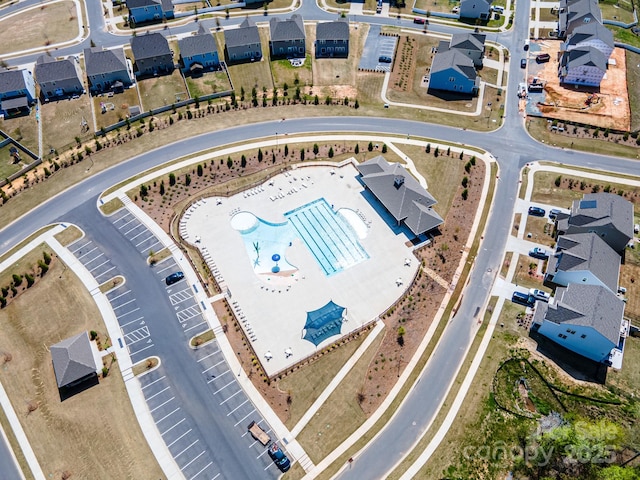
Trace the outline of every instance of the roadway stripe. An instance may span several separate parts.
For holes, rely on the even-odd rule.
[[[118,320],[125,316],[135,312],[141,309],[138,307],[130,311],[115,317],[118,319]]]
[[[104,272],[98,275],[100,277],[105,275],[111,271],[115,269],[115,266],[113,266]]]
[[[171,397],[170,399],[166,401],[154,408],[155,409],[150,410],[151,413],[165,405],[173,400],[176,397]]]
[[[184,330],[184,332],[187,332],[202,325],[206,324],[207,323],[203,321],[203,322],[197,324]],[[193,316],[192,318],[194,318]]]
[[[150,235],[141,241],[135,244],[135,247],[137,247],[150,240],[155,238],[153,234],[150,234]],[[147,231],[146,233],[151,233]],[[133,240],[132,238],[131,240]]]
[[[199,442],[199,439],[196,439],[196,440],[184,449],[181,452],[174,456],[174,458],[176,458],[183,454],[185,452],[189,449],[194,445]]]
[[[148,349],[153,347],[154,345],[153,343],[149,345],[148,346],[141,349],[135,352],[131,353],[131,355],[136,355]],[[146,338],[148,338],[147,336]]]
[[[186,420],[186,418],[183,418],[183,419],[177,422],[177,423],[170,427],[168,429],[161,433],[161,436],[163,436],[167,433]]]
[[[141,235],[143,235],[145,233],[149,233],[149,231],[145,229],[141,232],[137,234],[130,238],[128,239],[131,241],[132,241]]]
[[[122,229],[123,228],[127,225],[136,220],[135,216],[134,218],[133,218],[119,227],[118,228],[118,229]],[[122,217],[125,218],[127,217]]]
[[[244,421],[251,415],[256,411],[254,407],[249,413],[235,424],[234,427],[238,426],[238,425]]]
[[[201,358],[202,359],[197,360],[198,364],[199,363],[208,358],[214,355],[215,355],[220,352],[219,348],[217,351],[206,356]]]
[[[206,452],[204,451],[203,450],[200,454],[195,457],[189,462],[181,468],[181,471],[183,471],[196,460]]]
[[[170,416],[172,415],[179,410],[180,410],[180,407],[177,408],[168,414],[166,415],[162,418],[155,422],[156,424],[156,425],[166,419]]]
[[[244,402],[239,405],[227,414],[227,416],[229,416],[239,409],[245,404],[249,401],[248,397]]]
[[[220,403],[219,405],[223,405],[224,404],[243,391],[244,390],[240,389],[239,390],[230,396],[225,400]]]
[[[158,395],[171,388],[172,387],[168,386],[163,389],[159,391],[146,399],[148,400],[146,401],[150,400]]]
[[[155,273],[160,274],[165,271],[169,269],[171,269],[175,267],[175,265],[173,264],[170,265],[162,269],[157,271],[157,272]]]
[[[214,395],[218,393],[226,388],[230,385],[234,383],[235,381],[235,379],[230,382],[213,393]]]
[[[193,430],[190,428],[172,442],[166,446],[169,448],[188,434]]]
[[[224,359],[220,361],[208,368],[201,372],[203,373],[203,374],[212,369],[218,365],[224,362],[225,361]]]
[[[94,247],[94,248],[90,250],[84,254],[76,258],[79,260],[83,258],[88,255],[94,251],[98,249],[98,247]]]
[[[161,245],[161,243],[158,239],[155,243],[147,247],[144,248],[147,249],[153,249],[155,246],[160,245]],[[139,245],[145,242],[141,242],[140,244],[136,245],[136,248]]]
[[[90,270],[89,269],[89,273],[91,273],[97,269],[110,262],[109,261],[107,258],[107,260],[100,264]]]
[[[72,254],[74,254],[79,251],[83,248],[87,246],[93,242],[90,240],[85,243],[77,248],[71,251]]]
[[[210,466],[214,463],[212,462],[211,462],[208,464],[198,472],[189,479],[189,480],[193,480],[195,478]]]
[[[143,390],[148,387],[156,383],[157,382],[162,380],[166,378],[166,376],[163,376],[159,378],[142,387]]]
[[[123,293],[109,299],[110,302],[119,298],[126,294],[131,292],[131,290],[128,290]]]
[[[129,325],[137,322],[144,319],[144,316],[141,316],[134,320],[125,324],[120,325],[121,327],[122,328],[123,328]]]

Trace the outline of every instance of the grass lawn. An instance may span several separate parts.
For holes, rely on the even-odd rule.
[[[631,123],[630,125],[631,131],[637,131],[640,127],[640,69],[636,66],[640,64],[640,54],[628,51],[626,51],[626,63],[627,85],[631,116]]]
[[[517,266],[513,278],[510,282],[520,287],[528,289],[531,288],[535,288],[544,289],[542,283],[542,278],[535,277],[537,269],[537,267],[540,263],[546,261],[537,259],[524,255],[518,255],[517,262]],[[532,274],[528,274],[532,266]],[[544,265],[542,271],[544,273]]]
[[[343,366],[365,339],[367,335],[360,335],[359,337],[335,350],[309,365],[286,376],[278,381],[278,390],[286,391],[291,398],[290,411],[290,416],[284,424],[290,429],[294,427]]]
[[[3,367],[0,371],[0,378],[17,413],[31,445],[47,478],[61,478],[67,471],[80,478],[159,478],[163,475],[143,436],[129,402],[124,383],[115,362],[111,366],[110,374],[97,385],[61,402],[56,383],[48,347],[70,336],[86,330],[106,331],[100,315],[90,295],[73,272],[58,261],[54,261],[46,277],[0,312],[0,345],[4,346]],[[38,256],[42,253],[39,247],[33,253]]]
[[[34,153],[38,155],[38,129],[35,117],[35,109],[32,109],[30,114],[11,118],[7,118],[0,120],[0,130],[12,137],[16,141],[24,145]],[[23,160],[27,160],[22,153]]]
[[[214,72],[206,72],[201,76],[196,78],[189,76],[185,77],[189,92],[190,98],[201,97],[210,94],[224,91],[232,89],[226,71],[216,71]]]
[[[505,252],[505,257],[502,264],[500,272],[500,277],[505,278],[508,272],[509,267],[511,263],[513,255],[513,252]]]
[[[175,68],[171,75],[166,75],[139,80],[138,83],[144,111],[147,111],[167,105],[171,105],[177,101],[188,99],[188,94],[184,80],[179,70]]]
[[[300,67],[293,67],[288,59],[274,60],[271,63],[271,67],[274,83],[277,88],[281,89],[286,82],[290,90],[295,90],[296,85],[303,87],[313,84],[312,60],[312,56],[308,50],[304,64]]]
[[[66,229],[56,234],[54,237],[62,246],[67,246],[79,239],[84,235],[82,231],[73,225],[69,225]]]
[[[550,8],[540,8],[539,11],[539,21],[547,22],[552,21],[557,21],[558,17],[557,13],[552,13]],[[536,10],[532,9],[532,20],[535,16],[535,11]]]
[[[38,7],[26,10],[14,16],[0,20],[0,30],[3,34],[4,41],[0,43],[0,54],[6,54],[18,51],[51,45],[71,40],[78,35],[78,13],[73,2],[69,1],[64,1],[47,4],[42,4]]]
[[[625,262],[621,266],[619,284],[627,288],[627,292],[625,296],[627,300],[624,314],[636,324],[640,319],[640,247],[636,242],[636,248],[632,249],[628,247],[625,251]],[[635,222],[640,223],[636,213]],[[625,364],[626,362],[626,351],[625,353]]]
[[[140,105],[140,99],[138,95],[138,89],[134,86],[125,90],[121,93],[111,95],[105,94],[91,98],[94,104],[94,110],[96,117],[96,124],[99,129],[113,124],[125,119],[129,114],[129,107],[132,106]],[[102,109],[101,104],[105,105],[104,114]],[[90,122],[90,127],[93,128],[93,126]]]
[[[6,145],[0,149],[0,178],[4,179],[13,174],[19,171],[23,167],[22,162],[14,163],[14,157],[10,155],[10,150],[13,145]]]
[[[611,25],[606,25],[614,34],[614,40],[620,42],[628,44],[636,47],[640,47],[640,37],[632,33],[630,29],[626,29],[618,27]]]
[[[124,205],[119,198],[115,198],[100,206],[101,211],[104,215],[108,216],[112,214],[121,209]]]
[[[478,71],[478,74],[484,82],[496,85],[498,82],[498,70],[491,68],[487,67],[483,67],[482,69]]]
[[[552,236],[553,224],[549,222],[547,217],[538,217],[527,215],[526,218],[526,225],[521,225],[520,228],[524,228],[524,237],[530,241],[543,245],[550,246],[555,245],[555,241]],[[531,234],[531,238],[527,238],[529,234]]]
[[[366,418],[358,402],[358,397],[364,376],[384,336],[384,332],[381,332],[335,390],[328,398],[325,403],[298,436],[297,439],[310,457],[316,464],[338,446],[362,424]]]
[[[623,364],[622,369],[618,371],[610,369],[607,378],[607,385],[614,385],[629,391],[633,391],[637,389],[640,384],[640,369],[634,367],[640,364],[640,338],[636,337],[628,337],[625,342]]]
[[[633,8],[629,5],[622,2],[612,3],[604,1],[606,2],[599,2],[599,6],[602,13],[602,20],[612,20],[622,22],[626,24],[629,24],[634,22]]]
[[[363,40],[366,36],[369,26],[364,24],[360,27],[350,26],[349,49],[349,54],[347,58],[315,58],[313,68],[313,86],[350,85],[356,86],[357,69],[363,46]]]
[[[415,8],[416,8],[430,12],[435,12],[450,13],[454,7],[459,5],[459,2],[455,0],[416,0],[415,4]]]
[[[268,29],[263,28],[259,28],[260,36],[262,45],[263,59],[257,62],[250,62],[232,65],[228,65],[228,69],[233,88],[238,95],[242,87],[246,92],[251,92],[254,87],[260,92],[265,86],[270,94],[273,88],[273,79],[270,64]],[[220,52],[224,52],[224,36],[222,31],[215,34]]]
[[[80,96],[80,98],[47,103],[41,106],[41,115],[43,131],[43,141],[45,153],[50,149],[58,149],[74,142],[74,136],[82,137],[83,135],[81,124],[83,119],[87,122],[91,130],[93,129],[91,105],[91,97],[85,94]]]

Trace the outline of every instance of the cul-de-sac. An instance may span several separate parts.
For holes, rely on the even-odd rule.
[[[411,480],[640,480],[640,27],[636,0],[0,0],[0,480]]]

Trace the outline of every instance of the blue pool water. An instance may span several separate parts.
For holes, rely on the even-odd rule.
[[[344,218],[333,210],[323,197],[286,213],[284,215],[311,252],[327,277],[330,276],[369,258],[368,254],[360,244],[353,229]]]

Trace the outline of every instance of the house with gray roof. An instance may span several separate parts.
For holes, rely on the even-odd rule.
[[[198,31],[195,35],[183,38],[178,41],[182,69],[185,74],[189,73],[196,74],[205,70],[211,70],[218,69],[220,65],[217,46],[215,39],[211,33],[200,23]]]
[[[558,235],[594,232],[604,240],[617,254],[622,254],[626,246],[633,237],[634,213],[633,204],[619,195],[608,193],[593,193],[584,195],[582,199],[574,201],[569,214],[559,214],[556,218],[556,230]]]
[[[599,285],[607,288],[617,294],[621,256],[594,232],[564,235],[558,236],[555,254],[549,258],[545,275],[545,285],[552,286],[566,286],[571,283]]]
[[[97,367],[91,349],[90,340],[86,331],[64,340],[50,347],[55,376],[58,388],[71,387],[83,382],[91,378],[95,378],[97,373]]]
[[[41,56],[37,59],[34,71],[37,83],[40,88],[40,92],[45,101],[57,98],[61,98],[84,93],[85,89],[81,78],[79,66],[77,61],[71,57],[59,61],[47,54]]]
[[[562,84],[592,87],[598,87],[603,78],[606,73],[608,60],[601,51],[591,46],[573,48],[566,52],[561,56],[558,73],[559,79]]]
[[[429,75],[429,89],[446,91],[463,94],[473,95],[477,94],[480,84],[480,77],[478,77],[473,60],[464,53],[456,49],[449,48],[448,42],[441,41],[438,47],[438,51],[433,59]]]
[[[378,156],[356,166],[360,174],[359,179],[364,185],[394,218],[398,226],[404,225],[417,237],[434,229],[443,223],[442,217],[432,208],[437,202],[400,163],[388,163],[383,156]]]
[[[270,21],[270,50],[272,58],[304,58],[306,54],[306,37],[302,15],[294,14],[288,19],[284,20],[273,17]]]
[[[30,107],[36,100],[35,83],[33,77],[29,71],[25,69],[17,70],[10,70],[0,67],[0,113],[5,116],[12,116],[30,112]]]
[[[490,19],[492,0],[460,0],[460,9],[459,14],[460,18],[464,18],[484,20],[485,21]]]
[[[537,302],[533,320],[533,330],[571,351],[597,362],[608,364],[613,350],[622,344],[624,302],[607,288],[600,285],[591,285],[571,283],[566,287],[559,287],[550,303]]]
[[[453,34],[451,39],[448,45],[448,49],[455,49],[472,59],[475,67],[477,68],[483,66],[483,61],[485,46],[486,34],[469,32]],[[440,53],[442,47],[438,46],[438,53]],[[443,44],[443,52],[446,51]]]
[[[602,23],[602,16],[597,0],[575,0],[568,2],[564,2],[561,6],[559,14],[558,29],[558,38],[563,39],[567,38],[573,31],[577,27],[591,23]]]
[[[585,24],[581,25],[573,30],[566,40],[561,46],[561,52],[565,52],[574,49],[590,46],[595,48],[601,52],[608,59],[615,47],[614,42],[613,33],[601,23],[595,22]]]
[[[349,53],[349,24],[346,18],[341,18],[332,22],[324,22],[316,24],[316,30],[315,53],[316,58],[348,57]]]
[[[166,19],[170,19],[174,18],[174,8],[171,0],[126,0],[126,5],[129,15],[129,21],[135,26],[143,23],[158,22]]]
[[[91,94],[97,94],[113,90],[120,91],[124,88],[127,88],[133,84],[133,74],[131,65],[127,60],[121,47],[110,50],[104,50],[100,47],[84,48],[85,68]]]
[[[135,62],[135,72],[137,76],[152,76],[172,73],[174,69],[173,54],[165,37],[162,34],[149,32],[143,35],[138,35],[131,38],[131,48]]]
[[[262,59],[262,47],[258,29],[253,20],[248,17],[236,29],[224,29],[225,49],[225,55],[227,63],[237,63],[251,61],[258,61]]]

